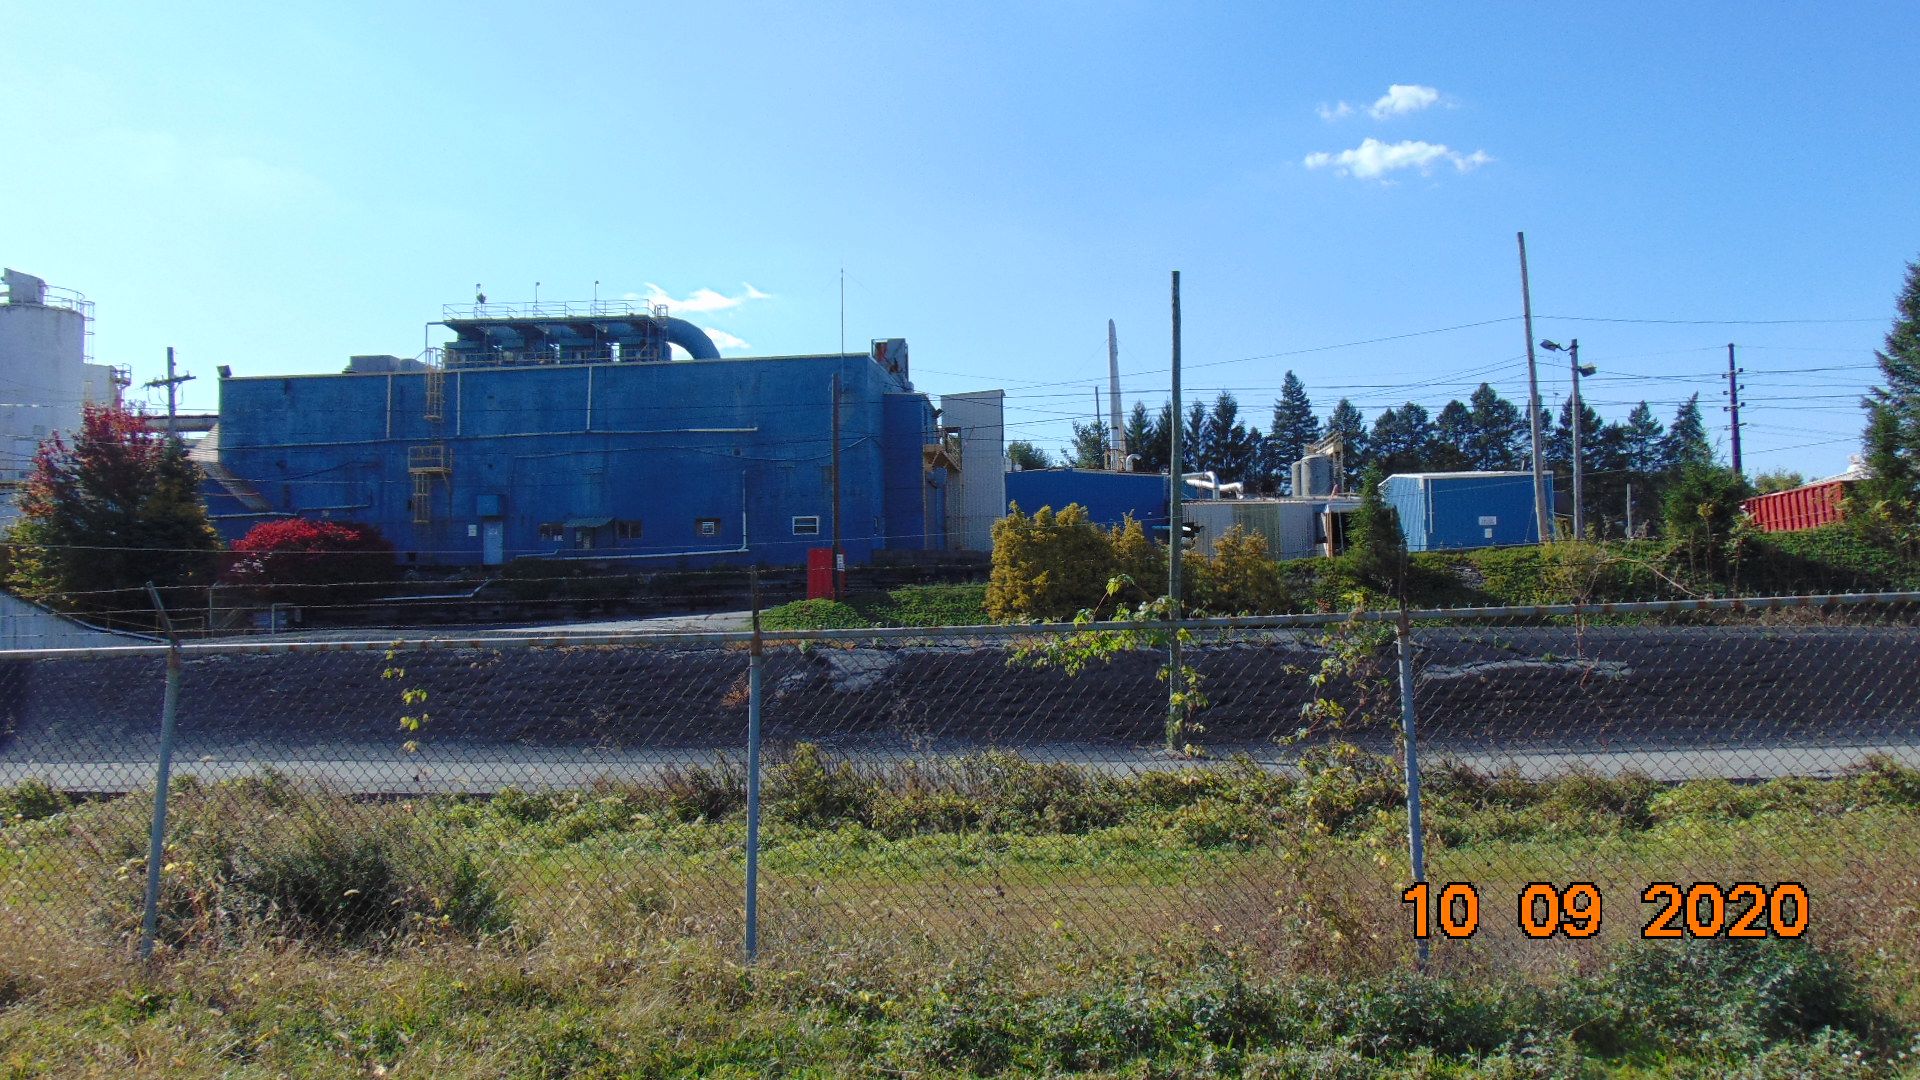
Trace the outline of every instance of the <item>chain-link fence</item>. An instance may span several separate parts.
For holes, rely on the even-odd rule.
[[[1910,935],[1920,847],[1920,594],[1200,620],[1182,624],[694,634],[411,635],[389,642],[136,643],[0,651],[0,948],[33,955],[138,949],[329,948],[454,941],[497,949],[596,948],[638,936],[684,937],[782,956],[832,951],[946,953],[1045,946],[1105,958],[1217,949],[1273,967],[1357,970],[1410,964],[1560,966],[1609,941],[1644,936],[1813,936],[1870,954]]]

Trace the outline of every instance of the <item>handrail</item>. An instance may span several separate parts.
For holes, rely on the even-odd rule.
[[[634,318],[661,320],[668,317],[668,304],[621,300],[500,302],[443,305],[443,317],[449,319],[525,319]]]

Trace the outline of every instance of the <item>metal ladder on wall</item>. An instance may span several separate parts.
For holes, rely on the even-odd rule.
[[[434,356],[435,350],[429,350],[426,360],[427,366],[424,389],[424,418],[432,429],[433,442],[409,447],[408,468],[412,491],[412,520],[415,525],[430,525],[433,521],[433,498],[435,485],[443,480],[450,484],[451,468],[451,455],[442,437],[442,427],[445,418],[446,378],[444,355]]]
[[[432,524],[432,500],[435,483],[450,478],[451,468],[450,455],[445,443],[436,442],[409,447],[408,469],[412,484],[412,520],[415,525]]]

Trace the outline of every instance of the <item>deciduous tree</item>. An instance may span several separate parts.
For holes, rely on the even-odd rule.
[[[8,583],[23,595],[62,609],[127,623],[148,624],[149,603],[141,588],[149,581],[168,591],[169,604],[199,604],[177,591],[205,585],[214,572],[219,544],[200,496],[201,473],[179,440],[149,430],[141,417],[118,406],[87,405],[71,444],[58,434],[41,444],[20,497],[21,518],[11,532],[12,565]]]

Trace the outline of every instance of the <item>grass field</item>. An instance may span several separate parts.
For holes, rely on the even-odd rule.
[[[803,746],[770,772],[762,870],[760,963],[742,963],[743,800],[734,768],[691,769],[656,787],[407,802],[351,800],[273,779],[179,790],[164,878],[160,954],[150,968],[130,960],[144,864],[145,806],[139,797],[77,804],[33,787],[0,794],[0,1076],[903,1076],[1067,1074],[1134,1076],[1920,1075],[1920,829],[1920,773],[1882,764],[1841,780],[1679,784],[1574,776],[1543,784],[1445,769],[1428,776],[1429,878],[1477,886],[1482,923],[1471,939],[1434,941],[1428,972],[1414,974],[1399,778],[1390,760],[1334,750],[1292,781],[1238,763],[1106,778],[999,754],[866,773]],[[1640,890],[1653,880],[1802,882],[1810,898],[1809,930],[1799,939],[1644,942]],[[1535,941],[1519,931],[1514,900],[1529,881],[1594,881],[1606,901],[1598,935]]]

